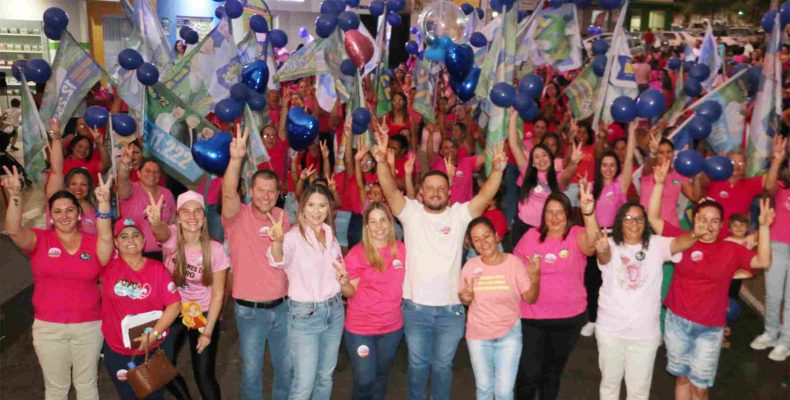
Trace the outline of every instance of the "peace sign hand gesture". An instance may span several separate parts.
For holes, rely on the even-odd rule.
[[[284,212],[281,212],[279,219],[275,219],[270,212],[267,215],[272,224],[272,225],[269,231],[269,236],[272,241],[277,242],[282,242],[284,239],[284,227],[283,229]]]
[[[659,184],[664,184],[669,171],[670,161],[666,160],[662,160],[658,166],[653,170],[653,177],[655,182]]]
[[[236,124],[236,134],[232,140],[230,147],[230,156],[232,160],[242,160],[246,156],[247,146],[247,140],[249,136],[249,128],[245,127],[242,133],[241,124]]]
[[[164,197],[162,194],[156,202],[153,196],[150,192],[147,192],[149,199],[149,204],[145,210],[149,223],[153,225],[154,224],[161,222],[161,213]]]
[[[583,144],[584,143],[579,143],[577,144],[573,144],[572,147],[571,160],[570,160],[572,164],[577,165],[581,162],[584,156],[584,154],[582,150]]]
[[[104,140],[104,138],[102,134],[97,127],[93,126],[95,127],[88,127],[88,131],[90,132],[93,139],[96,144],[99,145],[103,144]]]
[[[95,197],[99,203],[104,203],[109,204],[111,196],[111,190],[110,189],[112,185],[113,177],[111,174],[108,179],[105,183],[101,174],[97,174],[98,178],[99,185],[95,188]]]
[[[580,207],[583,215],[588,215],[594,212],[595,206],[595,200],[592,193],[592,188],[589,182],[585,178],[585,180],[579,182],[580,188]]]
[[[2,166],[2,167],[5,174],[0,177],[0,184],[5,188],[9,195],[9,197],[14,197],[21,196],[22,188],[22,181],[21,176],[16,167],[17,166],[12,166],[12,170],[9,170],[7,166]]]
[[[775,211],[770,205],[770,199],[765,198],[760,200],[760,210],[759,219],[758,219],[760,227],[770,226],[774,220],[775,215]]]
[[[786,148],[788,141],[788,139],[780,135],[775,135],[773,142],[773,157],[780,162],[784,160],[786,153]]]
[[[468,278],[464,278],[464,286],[461,290],[459,294],[460,300],[465,304],[470,304],[474,299],[474,284],[477,278],[473,278],[471,282]]]

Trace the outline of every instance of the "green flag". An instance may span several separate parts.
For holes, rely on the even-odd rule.
[[[599,85],[601,78],[595,74],[591,65],[587,65],[582,71],[566,88],[564,92],[568,99],[568,103],[572,111],[575,118],[579,120],[590,117],[594,111],[594,99],[595,93]]]
[[[515,68],[516,43],[517,29],[517,7],[513,7],[505,13],[503,23],[500,32],[502,39],[502,47],[497,56],[497,62],[495,72],[495,78],[494,82],[504,82],[512,84],[514,80]],[[505,141],[507,136],[509,114],[506,109],[491,104],[490,111],[490,116],[487,127],[487,147],[492,148],[496,145]],[[492,152],[486,152],[486,172],[490,173],[492,167],[491,160]]]
[[[26,174],[31,180],[36,181],[36,178],[46,166],[45,155],[44,149],[47,144],[47,139],[46,130],[39,113],[27,82],[24,77],[23,73],[21,77],[21,108],[22,116],[20,128],[23,142],[23,151]]]

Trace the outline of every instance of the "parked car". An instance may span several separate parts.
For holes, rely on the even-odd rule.
[[[727,36],[734,39],[738,44],[742,45],[748,42],[752,42],[756,41],[760,39],[759,33],[753,28],[749,27],[733,27],[728,29],[727,30]]]
[[[701,40],[703,37],[696,36],[686,31],[661,31],[660,33],[666,40],[668,45],[671,47],[686,46],[684,45],[694,46],[697,40]]]
[[[631,51],[632,55],[640,52],[644,52],[644,47],[640,36],[635,36],[637,35],[633,32],[625,34],[628,38],[628,46]],[[592,52],[592,42],[599,37],[591,36],[583,40],[583,46],[586,52],[589,57],[593,57]],[[604,40],[611,46],[612,36],[614,35],[610,32],[606,32],[598,36]]]

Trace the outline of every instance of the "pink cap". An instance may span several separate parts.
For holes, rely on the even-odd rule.
[[[194,191],[187,191],[178,196],[177,201],[177,211],[186,203],[190,201],[195,201],[199,203],[201,207],[205,208],[205,204],[204,197],[198,193]]]
[[[114,227],[114,237],[116,237],[120,234],[122,230],[128,227],[132,227],[136,229],[142,233],[139,223],[130,217],[125,217],[127,218],[119,219],[116,223]]]

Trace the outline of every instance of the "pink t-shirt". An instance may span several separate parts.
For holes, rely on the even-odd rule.
[[[102,281],[102,303],[101,307],[102,323],[102,332],[107,343],[114,352],[124,355],[132,355],[134,350],[125,348],[121,329],[121,321],[127,316],[159,310],[163,310],[170,305],[181,301],[177,289],[165,267],[158,261],[146,258],[143,267],[135,272],[120,256],[116,256],[108,264],[101,275]]]
[[[771,226],[770,237],[772,241],[784,243],[790,243],[790,214],[790,188],[785,188],[783,183],[779,181],[779,187],[774,196],[774,207],[776,214],[773,222]]]
[[[78,250],[73,254],[69,254],[62,245],[54,229],[44,230],[34,228],[33,231],[36,236],[36,243],[33,250],[24,252],[29,255],[34,284],[33,303],[35,319],[57,323],[78,323],[101,320],[100,296],[98,278],[102,270],[96,254],[97,237],[83,232]]]
[[[360,279],[355,295],[348,299],[345,322],[345,327],[349,332],[359,335],[378,335],[393,332],[399,329],[403,326],[401,307],[405,269],[405,260],[406,252],[405,245],[401,242],[397,242],[397,250],[394,258],[389,246],[378,249],[386,267],[386,271],[382,273],[375,269],[367,260],[365,256],[365,250],[362,244],[355,245],[345,257],[345,261],[350,280]]]
[[[577,236],[585,229],[574,225],[570,230],[566,238],[546,238],[544,242],[539,242],[540,233],[538,229],[531,229],[523,236],[514,249],[513,254],[519,257],[524,264],[528,263],[529,258],[536,254],[541,255],[541,288],[539,297],[535,304],[528,304],[521,302],[521,318],[536,319],[554,319],[575,317],[585,311],[587,299],[586,291],[584,285],[584,273],[587,259],[578,247]]]
[[[521,294],[529,289],[531,283],[526,271],[526,267],[519,258],[511,254],[505,254],[505,260],[497,265],[486,265],[479,256],[468,261],[461,271],[461,278],[459,284],[459,291],[464,288],[467,282],[473,287],[474,299],[470,305],[467,319],[466,340],[490,340],[502,337],[511,330],[520,317]]]
[[[187,270],[185,284],[178,288],[182,301],[194,301],[199,303],[203,311],[208,312],[210,304],[212,288],[202,285],[203,257],[202,250],[193,250],[185,247],[186,267]],[[177,247],[177,236],[176,225],[169,225],[170,235],[168,240],[162,244],[164,264],[168,271],[172,274],[176,267]],[[211,267],[214,272],[225,270],[230,267],[230,261],[225,252],[223,245],[216,241],[210,240],[211,254]]]
[[[272,242],[268,235],[272,223],[267,216],[257,216],[252,209],[253,205],[241,204],[239,212],[231,219],[222,218],[223,225],[234,275],[232,293],[233,298],[254,301],[269,301],[281,298],[287,295],[288,281],[286,275],[283,271],[271,267],[265,254]],[[271,212],[274,219],[279,219],[283,210],[275,207]],[[283,228],[287,230],[291,227],[288,218],[283,218]]]
[[[621,184],[620,177],[617,177],[613,182],[603,187],[600,194],[595,203],[595,213],[598,224],[602,227],[608,228],[613,226],[616,214],[620,207],[627,202],[627,195],[621,189]]]
[[[538,172],[538,183],[531,191],[528,197],[518,203],[518,218],[523,222],[531,226],[539,226],[541,221],[543,207],[547,199],[551,193],[551,189],[547,182],[547,172]]]
[[[473,175],[475,171],[477,160],[476,156],[458,158],[458,163],[452,182],[450,197],[450,205],[458,203],[462,203],[470,201],[474,197],[473,188]],[[446,173],[447,171],[443,160],[438,156],[432,166],[432,168]]]
[[[139,182],[131,182],[132,188],[132,193],[130,197],[121,201],[120,207],[121,217],[130,217],[137,220],[144,236],[145,240],[144,252],[150,252],[161,251],[161,247],[156,240],[151,229],[150,224],[141,222],[148,219],[145,210],[150,204],[150,200],[147,193]],[[176,205],[175,200],[170,190],[159,185],[159,195],[164,197],[161,213],[161,221],[170,221],[171,217],[176,211]]]
[[[666,178],[662,194],[661,214],[662,220],[675,226],[680,226],[677,207],[683,184],[689,181],[689,178],[682,175],[673,169],[668,174]],[[652,174],[646,176],[642,176],[640,182],[641,189],[640,204],[647,210],[649,207],[649,202],[650,196],[655,186],[655,181]]]

